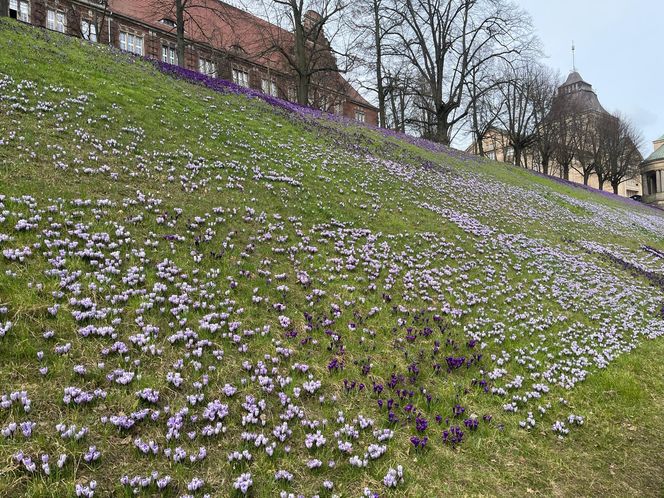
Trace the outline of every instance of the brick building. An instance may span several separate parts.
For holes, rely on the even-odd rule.
[[[186,45],[184,67],[234,82],[286,100],[296,101],[296,77],[283,50],[274,50],[276,42],[287,50],[294,42],[294,34],[247,12],[217,0],[200,0],[189,9],[184,21]],[[28,23],[100,43],[106,43],[126,51],[172,63],[177,63],[175,16],[168,7],[172,2],[149,0],[109,0],[107,8],[102,0],[0,0],[0,14]],[[312,79],[308,105],[371,124],[377,124],[377,109],[359,94],[338,71],[328,70],[316,74]],[[337,66],[332,51],[328,50],[323,63],[332,68]],[[316,13],[311,11],[305,15],[305,22],[315,19]],[[329,49],[329,43],[323,38],[322,44]]]

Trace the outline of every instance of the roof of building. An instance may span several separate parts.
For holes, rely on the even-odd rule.
[[[568,86],[579,82],[586,83],[581,76],[577,71],[572,71],[569,75],[567,79],[563,85],[561,86]]]
[[[219,0],[198,0],[188,7],[185,16],[185,34],[186,38],[202,44],[206,44],[218,49],[248,60],[268,68],[287,73],[292,73],[286,59],[274,46],[287,47],[294,43],[293,33],[245,11]],[[176,28],[171,24],[163,23],[164,19],[174,21],[176,16],[174,10],[175,2],[159,2],[155,0],[111,0],[110,11],[142,22],[157,29],[175,34]],[[340,89],[354,102],[370,108],[375,108],[349,84],[342,75],[337,73],[340,80]]]
[[[276,69],[282,69],[283,60],[274,50],[270,50],[273,39],[292,35],[286,31],[266,21],[247,12],[217,0],[198,0],[187,8],[185,15],[185,37],[198,43],[209,44],[215,48],[231,52],[233,51],[253,56],[254,62]],[[154,0],[112,0],[110,8],[114,13],[118,13],[137,20],[163,31],[175,33],[176,29],[174,25],[166,24],[161,20],[169,20],[174,24],[175,20],[175,2],[158,2]]]
[[[645,159],[644,162],[651,162],[655,161],[664,160],[664,146],[660,146],[659,148],[655,150],[652,154]],[[664,137],[661,138],[664,139]]]
[[[577,71],[573,71],[568,77],[565,83],[560,86],[554,101],[551,114],[573,112],[595,112],[604,114],[608,114],[601,104],[591,85],[585,81]]]
[[[661,136],[661,137],[656,140],[656,142],[664,141],[664,135]]]

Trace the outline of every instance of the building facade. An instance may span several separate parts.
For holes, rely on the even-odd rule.
[[[646,203],[664,207],[664,135],[654,141],[654,151],[650,156],[645,159],[641,165],[641,173],[643,188],[643,195],[642,200]]]
[[[566,80],[557,90],[548,119],[554,119],[571,120],[573,115],[583,123],[590,125],[602,117],[610,117],[609,113],[603,108],[591,84],[587,83],[578,72],[573,71]],[[501,162],[513,164],[515,159],[514,151],[510,145],[506,132],[498,128],[491,128],[486,134],[482,142],[482,150],[485,157]],[[568,171],[568,180],[580,184],[587,183],[588,186],[599,189],[599,181],[595,173],[591,173],[584,182],[583,166],[577,158],[588,153],[584,150],[576,150]],[[629,197],[637,196],[642,194],[642,176],[637,174],[634,178],[628,178],[618,186],[618,195]],[[537,150],[526,150],[523,158],[524,166],[539,171]],[[549,174],[564,177],[564,173],[561,166],[552,160],[549,164]],[[478,154],[480,149],[477,144],[473,142],[466,152]],[[613,192],[611,185],[606,181],[603,186],[604,191]]]
[[[297,80],[283,50],[274,50],[275,42],[279,41],[282,49],[293,44],[293,34],[247,12],[217,0],[201,0],[188,10],[184,23],[186,40],[183,67],[231,81],[289,101],[297,101]],[[149,0],[19,0],[0,0],[0,14],[28,23],[94,42],[108,44],[128,52],[174,64],[178,62],[175,14],[167,7],[174,2]],[[359,94],[338,71],[330,70],[315,74],[312,78],[308,105],[339,115],[376,125],[378,116],[377,109]],[[331,49],[327,43],[328,54],[323,53],[326,66],[336,68]],[[310,11],[304,16],[315,16],[316,12]]]

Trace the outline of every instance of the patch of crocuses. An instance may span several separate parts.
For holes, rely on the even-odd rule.
[[[602,206],[537,182],[528,188],[508,184],[472,167],[471,157],[434,144],[388,132],[384,154],[362,141],[352,122],[276,99],[225,81],[156,62],[160,71],[216,91],[261,99],[290,113],[276,116],[245,104],[277,127],[290,118],[302,130],[330,133],[335,146],[270,133],[250,138],[234,129],[239,108],[220,97],[206,96],[211,112],[201,125],[181,112],[181,128],[204,129],[215,147],[181,143],[176,153],[149,139],[148,123],[124,123],[122,104],[102,101],[93,93],[0,76],[0,102],[2,151],[41,161],[48,172],[68,181],[88,176],[112,189],[62,197],[45,193],[0,192],[1,283],[16,293],[0,292],[0,348],[15,352],[29,337],[36,349],[15,361],[39,382],[27,387],[13,375],[0,388],[0,428],[4,451],[10,451],[17,480],[71,478],[80,464],[86,472],[71,487],[76,496],[106,496],[120,489],[129,494],[301,496],[300,489],[316,488],[321,495],[407,493],[409,475],[420,471],[401,455],[424,456],[434,447],[448,452],[509,422],[528,431],[538,424],[560,438],[587,421],[567,401],[568,391],[645,341],[663,335],[664,257],[651,245],[617,245],[617,237],[664,234],[664,218],[654,211]],[[442,155],[440,163],[391,153],[402,141]],[[407,227],[376,222],[411,211],[431,222],[425,230],[412,216]],[[349,470],[363,477],[377,474],[370,489],[356,489],[339,477]],[[58,138],[37,131],[32,143],[22,139],[36,119],[51,124]],[[38,302],[35,321],[27,320],[17,295]],[[51,425],[34,422],[49,414],[57,419]],[[207,477],[212,466],[226,478]],[[467,163],[454,168],[443,165],[461,159]],[[341,122],[348,134],[331,131]],[[164,102],[152,106],[157,117]],[[116,467],[119,452],[127,457]]]

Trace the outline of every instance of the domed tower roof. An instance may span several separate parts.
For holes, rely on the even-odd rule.
[[[608,114],[601,104],[591,84],[587,83],[577,71],[573,71],[569,75],[567,79],[558,89],[553,105],[552,113],[557,112],[595,112],[603,114]]]
[[[580,74],[576,71],[572,71],[569,75],[562,87],[568,86],[577,83],[583,83],[587,84],[583,79]]]

